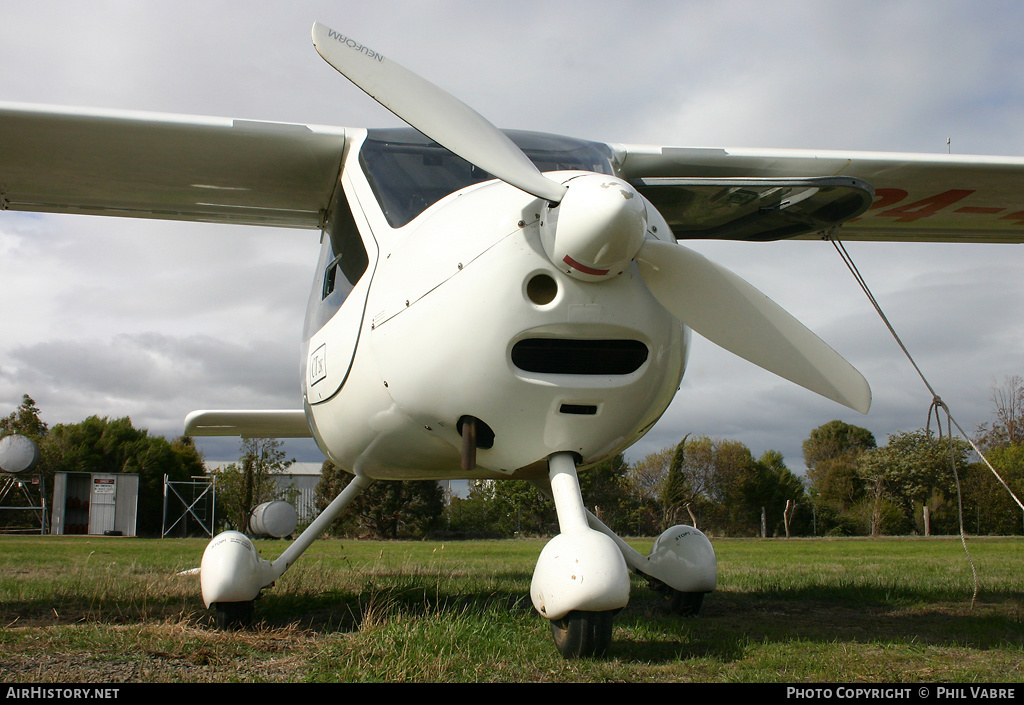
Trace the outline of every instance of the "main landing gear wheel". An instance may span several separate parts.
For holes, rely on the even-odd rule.
[[[662,596],[665,605],[671,614],[687,617],[694,617],[698,615],[701,608],[705,593],[697,592],[682,592],[678,590],[670,589],[663,592]]]
[[[235,630],[247,627],[252,623],[254,611],[254,600],[239,602],[220,602],[212,604],[215,614],[216,622],[218,627],[225,630]]]
[[[551,620],[551,627],[556,647],[561,655],[567,659],[599,657],[604,655],[611,643],[614,611],[572,611],[560,620]]]

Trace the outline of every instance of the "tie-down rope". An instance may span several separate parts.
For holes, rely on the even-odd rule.
[[[942,437],[942,426],[940,414],[944,412],[947,418],[947,436],[949,437],[950,461],[957,489],[960,538],[972,570],[974,586],[971,604],[973,609],[978,593],[978,578],[976,568],[967,545],[964,529],[962,495],[959,474],[956,467],[952,431],[952,425],[956,428],[1023,511],[1024,505],[1014,493],[981,451],[952,416],[948,407],[942,400],[928,381],[884,313],[841,241],[827,234],[826,239],[830,240],[874,308],[910,362],[932,396],[932,400],[928,412],[926,431],[930,434],[931,417],[934,410],[940,441]]]

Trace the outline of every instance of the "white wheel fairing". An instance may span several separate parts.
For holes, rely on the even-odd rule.
[[[272,583],[276,576],[270,563],[260,557],[251,540],[242,533],[235,531],[225,531],[214,537],[205,549],[200,568],[202,596],[206,606],[221,602],[232,603],[252,601],[257,597],[261,589]]]
[[[672,588],[685,593],[704,593],[713,591],[717,584],[717,562],[713,547],[705,535],[696,528],[686,525],[676,525],[663,532],[653,545],[646,564],[640,568],[646,574],[656,578]]]
[[[586,531],[578,533],[556,535],[546,544],[539,557],[531,583],[531,600],[536,610],[548,620],[557,620],[576,610],[599,612],[620,610],[628,604],[630,588],[629,574],[623,557],[611,538],[594,531]]]

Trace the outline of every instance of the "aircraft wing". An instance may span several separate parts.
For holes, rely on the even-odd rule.
[[[779,225],[780,207],[766,195],[770,187],[823,177],[838,177],[861,180],[873,187],[874,200],[865,212],[844,224],[838,237],[845,240],[1024,243],[1024,159],[1007,157],[790,150],[714,149],[622,145],[614,147],[624,176],[660,209],[679,239],[710,238],[748,240],[769,240],[795,236]],[[796,238],[816,238],[821,229],[814,220],[815,212],[826,215],[842,201],[837,194],[822,193],[792,209],[808,214],[807,224]],[[787,199],[802,193],[788,185]],[[753,189],[758,179],[763,180],[760,191]],[[753,221],[763,217],[763,227]]]
[[[0,205],[4,209],[310,228],[320,228],[338,182],[345,141],[343,128],[145,113],[84,110],[0,103]]]
[[[14,210],[138,217],[307,228],[322,227],[336,187],[345,145],[344,128],[146,113],[0,104],[0,208]],[[785,150],[721,149],[613,145],[624,176],[665,215],[678,238],[758,240],[814,237],[841,221],[843,240],[1024,242],[1024,158]]]

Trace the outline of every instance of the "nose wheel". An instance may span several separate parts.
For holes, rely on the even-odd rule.
[[[611,643],[614,613],[609,611],[574,611],[559,619],[550,621],[554,643],[560,654],[567,659],[601,657],[606,653]]]

